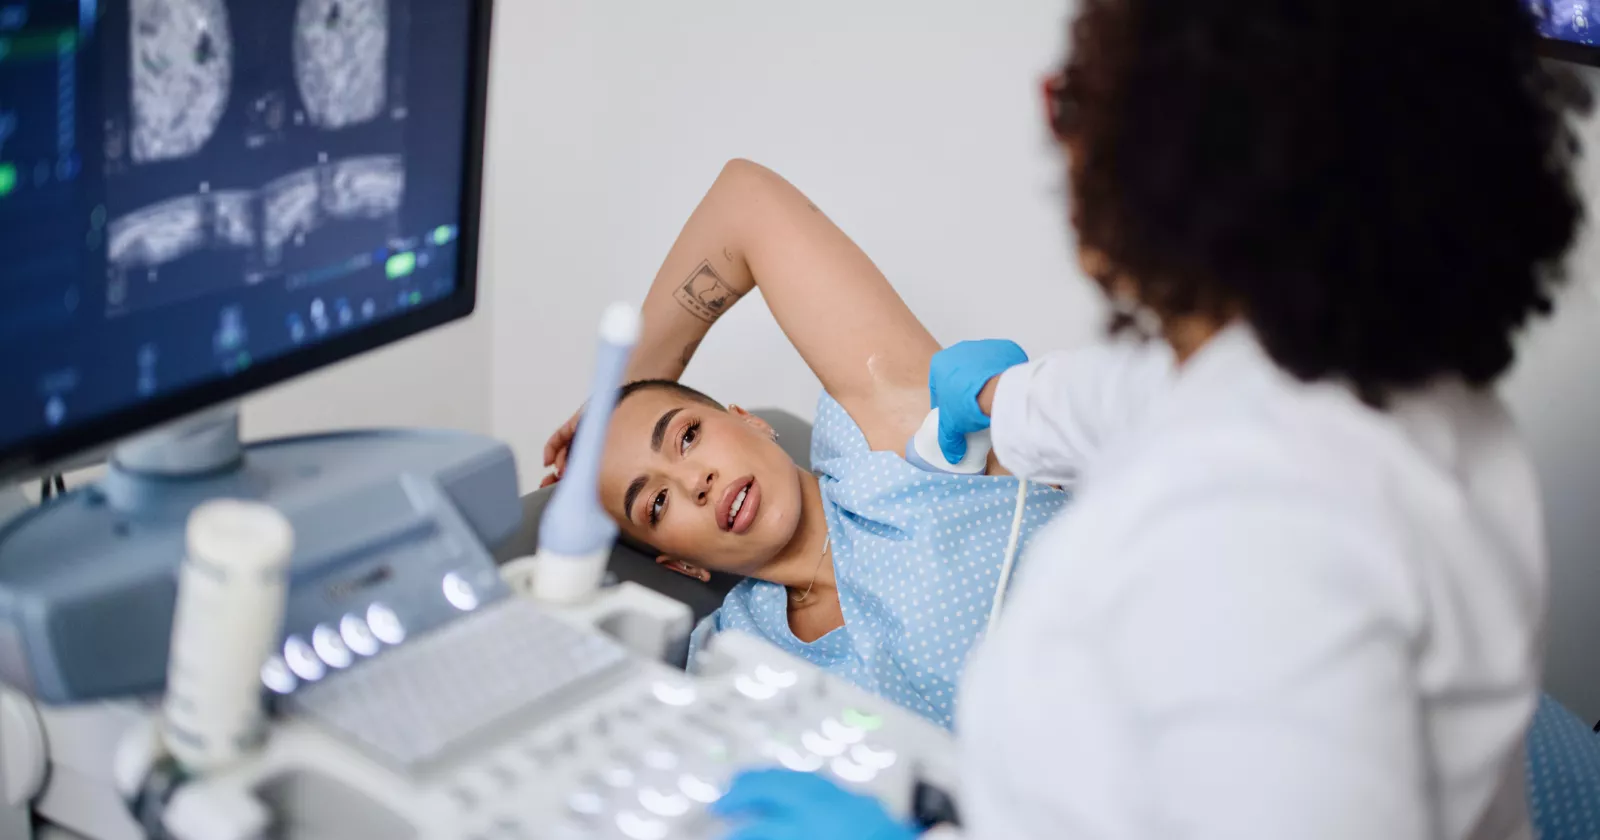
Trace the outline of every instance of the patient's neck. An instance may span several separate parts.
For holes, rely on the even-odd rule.
[[[835,590],[834,568],[831,559],[821,559],[828,542],[828,527],[818,479],[809,472],[798,467],[802,499],[800,520],[794,536],[788,545],[762,569],[758,577],[784,586],[797,596],[811,589],[807,602],[832,598]]]

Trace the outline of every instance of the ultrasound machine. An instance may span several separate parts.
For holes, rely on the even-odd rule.
[[[504,444],[472,434],[408,430],[334,433],[241,444],[236,401],[249,393],[472,314],[475,301],[492,2],[488,0],[0,0],[0,838],[456,838],[460,840],[717,838],[728,830],[706,811],[740,768],[772,765],[826,774],[924,823],[954,818],[952,745],[946,732],[749,637],[727,634],[688,673],[659,660],[686,621],[652,592],[599,585],[615,530],[599,511],[593,475],[638,315],[622,308],[601,319],[593,394],[563,485],[542,519],[540,555],[498,567],[489,552],[520,525],[514,457]],[[258,557],[274,539],[285,561],[244,576],[197,548],[196,523],[211,515],[211,535]],[[104,461],[103,478],[33,505],[14,490],[23,483]],[[215,719],[237,674],[245,674],[243,726],[224,739],[184,722]],[[243,529],[242,510],[282,531]]]

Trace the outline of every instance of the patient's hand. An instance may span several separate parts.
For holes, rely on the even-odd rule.
[[[541,489],[557,483],[563,475],[569,452],[582,411],[581,408],[550,437],[544,448],[544,467],[553,469],[552,473],[544,477],[540,485]]]

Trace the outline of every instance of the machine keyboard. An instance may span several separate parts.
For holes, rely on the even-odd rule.
[[[717,637],[712,652],[722,661],[696,677],[639,662],[632,675],[558,720],[510,734],[439,776],[435,805],[446,812],[437,836],[451,840],[713,840],[727,836],[729,828],[708,811],[741,768],[772,766],[823,774],[847,787],[877,796],[894,812],[906,814],[920,772],[948,753],[948,734],[750,638],[729,633]]]
[[[402,769],[410,769],[437,758],[483,729],[537,707],[556,707],[564,696],[581,696],[590,684],[622,668],[629,659],[623,647],[606,637],[572,627],[521,598],[510,598],[482,608],[470,621],[458,621],[317,684],[308,686],[287,699],[287,711],[313,720]]]

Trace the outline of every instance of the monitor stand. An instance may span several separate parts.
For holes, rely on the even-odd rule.
[[[110,462],[112,473],[140,481],[194,481],[239,469],[244,455],[240,434],[239,412],[236,405],[226,405],[187,418],[127,440],[116,447]]]
[[[0,523],[4,523],[25,510],[29,507],[29,502],[19,486],[0,483]]]
[[[452,618],[454,610],[436,603],[442,575],[475,586],[474,601],[486,602],[506,594],[490,552],[520,525],[521,511],[514,459],[507,445],[462,432],[404,430],[336,432],[241,444],[238,411],[228,406],[125,442],[116,450],[103,480],[0,520],[0,680],[48,705],[157,694],[164,686],[179,563],[184,554],[186,518],[197,505],[214,498],[244,498],[275,506],[294,524],[296,544],[284,633],[307,632],[330,609],[381,599],[417,634]]]

